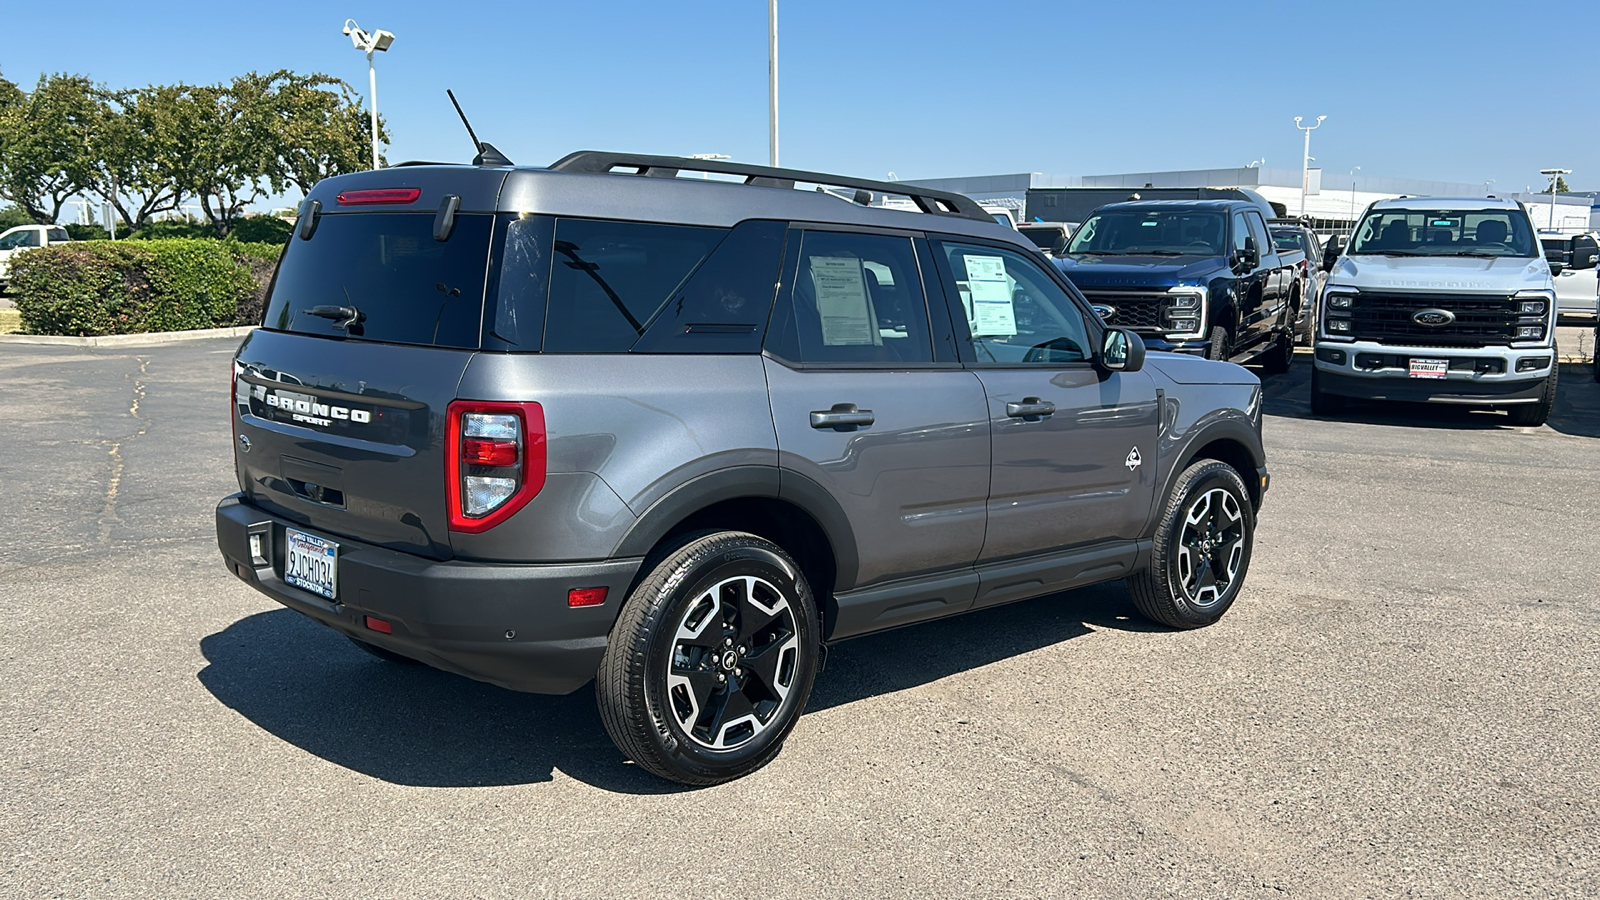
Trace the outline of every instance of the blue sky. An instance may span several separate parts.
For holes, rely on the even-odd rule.
[[[1600,49],[1600,5],[1555,1],[1522,7],[1474,2],[1127,3],[780,0],[782,162],[789,166],[880,178],[891,171],[904,178],[1034,171],[1063,175],[1240,166],[1263,156],[1274,169],[1299,166],[1302,142],[1292,117],[1327,115],[1311,151],[1327,172],[1477,182],[1496,178],[1498,190],[1538,189],[1540,167],[1569,167],[1574,189],[1600,188],[1600,105],[1593,92]],[[43,72],[79,72],[111,86],[220,81],[252,68],[328,72],[366,92],[366,61],[338,31],[346,17],[398,34],[394,47],[378,57],[379,105],[394,133],[389,159],[466,160],[471,148],[443,92],[454,87],[479,133],[519,163],[544,165],[577,148],[679,154],[715,151],[760,164],[767,159],[766,3],[761,0],[668,3],[470,2],[73,3],[73,39],[43,40],[63,33],[61,4],[0,1],[0,72],[28,89]]]

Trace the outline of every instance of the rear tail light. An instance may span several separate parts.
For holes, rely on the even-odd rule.
[[[480,534],[511,517],[543,489],[546,472],[545,425],[542,408],[538,403],[501,403],[457,400],[448,406],[446,457],[450,530]]]

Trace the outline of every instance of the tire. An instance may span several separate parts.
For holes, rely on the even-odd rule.
[[[1153,622],[1178,629],[1194,629],[1215,623],[1230,609],[1242,588],[1252,553],[1256,515],[1241,475],[1224,462],[1206,459],[1195,462],[1179,475],[1157,525],[1150,566],[1127,578],[1130,592],[1138,612]]]
[[[597,676],[596,697],[604,727],[620,750],[643,768],[663,778],[689,785],[709,785],[739,778],[773,759],[806,705],[814,681],[820,653],[819,616],[809,585],[795,562],[779,546],[749,533],[719,532],[696,538],[661,558],[624,602]]]
[[[1528,427],[1540,426],[1546,423],[1552,410],[1557,390],[1559,367],[1559,362],[1554,360],[1551,371],[1544,381],[1544,388],[1537,403],[1511,407],[1508,411],[1511,424],[1515,426]]]
[[[1227,330],[1221,326],[1216,326],[1211,330],[1210,341],[1206,353],[1206,359],[1226,361],[1231,357],[1231,344]]]
[[[347,635],[348,640],[363,651],[379,659],[392,663],[411,666],[425,666],[425,663],[384,648],[377,646]]]
[[[1294,342],[1291,334],[1283,334],[1279,339],[1262,357],[1263,373],[1267,375],[1281,375],[1287,373],[1291,367],[1294,354]]]
[[[1313,367],[1310,383],[1310,403],[1312,414],[1320,416],[1331,416],[1342,412],[1346,409],[1347,402],[1345,397],[1323,391],[1320,386],[1318,370]]]

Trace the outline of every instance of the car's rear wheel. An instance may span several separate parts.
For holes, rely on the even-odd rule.
[[[1280,336],[1278,340],[1262,357],[1263,373],[1267,375],[1280,375],[1288,372],[1292,364],[1294,352],[1294,344],[1292,334],[1287,333]]]
[[[1536,403],[1510,407],[1508,411],[1512,425],[1527,427],[1545,425],[1553,408],[1558,382],[1559,362],[1553,360],[1551,371],[1544,381],[1544,386],[1539,399]]]
[[[818,614],[810,589],[797,564],[778,546],[757,536],[737,532],[721,532],[694,539],[663,557],[626,600],[612,632],[595,686],[603,724],[617,746],[641,767],[664,778],[690,785],[709,785],[741,777],[773,759],[804,708],[814,680],[819,654]]]
[[[1139,612],[1156,623],[1188,630],[1212,624],[1226,613],[1241,591],[1252,553],[1255,513],[1241,475],[1228,464],[1214,460],[1199,460],[1179,475],[1155,532],[1151,564],[1128,578],[1131,596]]]

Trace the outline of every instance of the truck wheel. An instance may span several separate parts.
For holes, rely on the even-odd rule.
[[[1128,578],[1131,597],[1140,613],[1155,622],[1175,628],[1190,629],[1209,625],[1221,618],[1239,595],[1251,557],[1256,516],[1241,476],[1226,463],[1207,459],[1195,462],[1179,476],[1157,526],[1150,566]]]
[[[1342,396],[1323,391],[1320,386],[1318,370],[1313,367],[1310,383],[1310,403],[1312,414],[1320,416],[1331,416],[1343,412],[1346,407],[1346,398]]]
[[[1227,330],[1221,326],[1216,326],[1211,331],[1209,344],[1206,353],[1206,358],[1213,360],[1228,360],[1231,355],[1231,344]]]
[[[1294,352],[1294,342],[1291,334],[1285,333],[1262,357],[1263,373],[1267,375],[1280,375],[1288,372],[1292,364]]]
[[[1553,407],[1558,383],[1559,363],[1553,360],[1551,372],[1545,379],[1543,392],[1536,403],[1511,407],[1508,411],[1512,425],[1527,427],[1543,425],[1548,419]]]
[[[818,613],[809,587],[797,564],[777,545],[748,533],[720,532],[694,539],[660,560],[628,597],[611,632],[595,685],[603,726],[619,748],[637,764],[658,776],[689,785],[711,785],[745,775],[772,760],[805,706],[813,684],[819,656]]]

